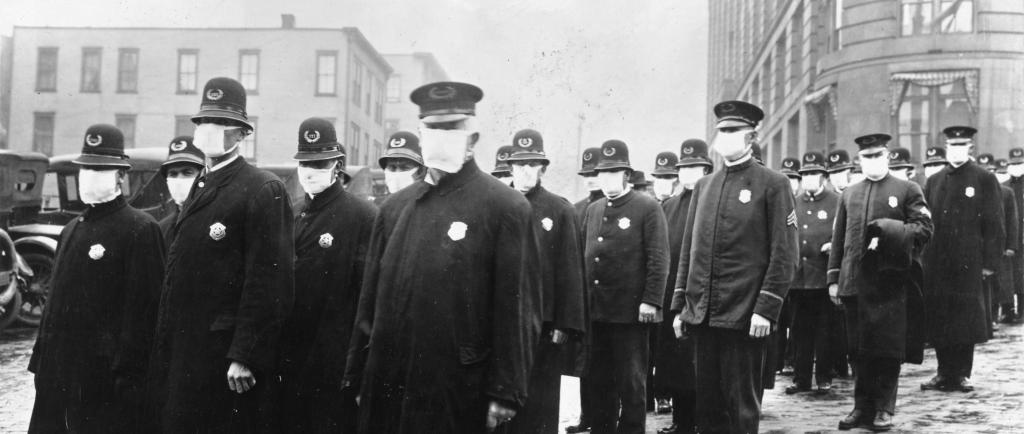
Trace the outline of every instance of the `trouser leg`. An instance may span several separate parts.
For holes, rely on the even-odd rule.
[[[855,409],[859,409],[867,413],[874,412],[876,400],[874,399],[877,380],[874,370],[874,366],[870,363],[871,359],[862,358],[858,358],[856,364],[856,374],[854,388]]]
[[[614,434],[618,417],[619,409],[614,379],[614,356],[613,338],[609,324],[601,323],[594,323],[592,327],[592,348],[591,369],[588,377],[590,397],[590,407],[587,414],[594,434]]]
[[[694,390],[683,390],[673,394],[673,424],[677,425],[682,432],[687,433],[693,430],[696,424],[695,419],[696,394]]]
[[[876,411],[886,411],[893,415],[894,411],[898,389],[898,382],[901,365],[897,359],[893,358],[876,358],[871,360],[872,370],[875,377],[875,390],[874,403]]]
[[[646,389],[647,371],[649,367],[649,326],[645,324],[635,325],[623,325],[615,324],[614,329],[614,350],[615,360],[614,373],[618,400],[621,405],[621,414],[618,421],[617,434],[643,434],[645,430],[647,387]]]
[[[832,347],[831,343],[832,329],[833,322],[830,315],[832,306],[826,292],[822,292],[815,295],[815,300],[813,303],[816,307],[814,338],[815,376],[817,385],[822,385],[826,383],[831,383],[833,372]]]
[[[700,397],[695,403],[695,419],[698,432],[705,433],[727,433],[729,429],[729,414],[727,409],[725,391],[722,385],[723,373],[721,362],[722,355],[721,351],[723,344],[712,329],[705,327],[699,327],[694,330],[691,336],[694,342],[695,359],[695,377],[696,395]]]
[[[794,384],[801,387],[810,387],[813,366],[815,346],[815,325],[814,311],[809,304],[810,299],[809,294],[799,294],[791,291],[789,300],[793,315],[791,330],[794,367]]]
[[[763,392],[763,381],[762,377],[765,354],[766,339],[750,338],[746,331],[727,330],[719,336],[724,342],[722,362],[722,380],[726,388],[727,407],[730,415],[730,433],[758,433],[761,399]]]

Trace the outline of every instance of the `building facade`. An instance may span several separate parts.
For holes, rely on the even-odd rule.
[[[979,150],[1005,156],[1009,148],[1024,144],[1024,33],[1024,2],[992,0],[777,0],[756,1],[724,0],[710,2],[709,105],[725,99],[744,99],[765,109],[766,119],[759,132],[767,164],[776,168],[783,157],[800,155],[807,150],[856,149],[852,139],[863,134],[881,132],[893,135],[896,146],[908,147],[918,162],[928,146],[943,144],[941,129],[953,125],[977,126]],[[709,137],[715,133],[709,124]]]
[[[384,57],[394,70],[388,80],[386,118],[385,124],[389,134],[398,131],[409,131],[415,133],[419,125],[419,108],[409,100],[410,93],[419,86],[430,83],[450,80],[448,74],[431,53],[416,52],[409,54],[385,54]]]
[[[264,164],[291,161],[298,138],[298,127],[305,118],[316,116],[332,119],[349,155],[349,164],[364,165],[376,159],[387,136],[384,124],[385,90],[392,68],[356,28],[327,29],[294,28],[294,20],[286,16],[281,28],[242,29],[126,28],[68,28],[14,27],[12,38],[13,51],[8,140],[10,149],[39,151],[49,155],[79,152],[83,131],[93,123],[115,123],[125,134],[127,147],[163,146],[176,135],[192,134],[194,126],[188,118],[198,110],[202,88],[209,78],[224,76],[238,79],[248,90],[247,112],[257,129],[241,148],[244,156]]]

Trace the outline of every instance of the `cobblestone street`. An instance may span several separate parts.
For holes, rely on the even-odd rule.
[[[1024,382],[1020,376],[1024,371],[1021,359],[1024,348],[1024,327],[1003,325],[993,340],[977,348],[973,381],[977,390],[972,393],[923,392],[918,387],[933,375],[935,367],[934,351],[928,350],[924,365],[905,365],[900,381],[900,390],[894,432],[950,432],[993,433],[1024,432]],[[766,391],[763,406],[762,433],[835,432],[837,421],[852,408],[852,380],[836,380],[832,394],[824,397],[808,395],[786,395],[782,392],[790,378],[780,376],[774,390]],[[30,375],[26,370],[35,334],[31,329],[16,328],[0,333],[0,433],[23,433],[27,429],[34,393]],[[576,420],[579,410],[576,378],[564,377],[562,387],[561,422],[563,428]],[[647,432],[652,433],[670,424],[669,417],[665,415],[649,415]]]

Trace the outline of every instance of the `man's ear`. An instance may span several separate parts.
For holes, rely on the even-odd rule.
[[[476,133],[472,133],[469,137],[469,142],[468,144],[471,149],[476,145],[478,141],[480,136],[479,132],[474,132]]]
[[[540,170],[539,173],[540,175],[544,175],[545,174],[548,167],[548,165],[544,164],[546,165],[542,165]]]

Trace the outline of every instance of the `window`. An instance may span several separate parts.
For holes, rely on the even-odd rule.
[[[191,115],[176,115],[175,118],[175,136],[193,136],[195,131],[195,124],[191,120]]]
[[[397,74],[393,74],[389,79],[387,85],[387,98],[388,102],[401,102],[401,75]]]
[[[194,49],[182,49],[178,51],[178,69],[177,92],[180,94],[193,94],[197,92],[198,66],[198,50]]]
[[[376,82],[375,80],[376,88],[375,86],[374,113],[374,120],[377,125],[381,125],[383,121],[385,89],[378,79]]]
[[[830,3],[831,8],[830,20],[829,47],[830,51],[836,51],[842,48],[841,33],[843,22],[843,0],[832,0]]]
[[[118,86],[117,91],[120,93],[136,93],[138,85],[138,73],[139,49],[135,48],[119,48],[118,67]]]
[[[896,115],[899,146],[906,147],[917,155],[922,155],[927,147],[940,145],[943,141],[942,128],[952,125],[973,125],[975,121],[975,114],[970,104],[966,87],[966,80],[958,79],[949,83],[935,86],[920,85],[909,82],[905,84],[903,97]]]
[[[52,112],[34,112],[33,137],[33,151],[42,153],[48,155],[52,155],[53,151],[55,120],[55,114]]]
[[[250,161],[256,161],[258,153],[257,152],[257,139],[256,135],[257,117],[253,116],[249,116],[248,118],[254,129],[242,142],[239,147],[239,153],[244,157]]]
[[[361,105],[363,82],[364,67],[359,60],[354,60],[354,68],[351,100],[357,107]]]
[[[258,93],[259,71],[259,50],[246,49],[248,50],[240,50],[239,55],[239,81],[250,95]]]
[[[351,136],[349,142],[350,145],[348,162],[358,164],[360,152],[360,146],[359,142],[361,135],[361,129],[355,122],[350,123]]]
[[[369,157],[372,153],[372,149],[369,149],[370,145],[370,137],[368,133],[364,133],[363,141],[361,142],[366,148],[366,152],[362,154],[363,156],[363,164],[368,166],[369,162]]]
[[[56,91],[57,57],[58,51],[58,47],[39,47],[37,51],[37,66],[36,91],[41,92],[52,92]]]
[[[804,21],[804,13],[803,4],[801,3],[791,18],[790,45],[790,89],[795,89],[797,84],[803,75],[804,41],[803,31]]]
[[[96,47],[84,47],[82,50],[82,57],[81,92],[96,93],[100,92],[101,86],[102,48]]]
[[[385,120],[384,126],[388,134],[388,135],[392,134],[396,132],[400,129],[400,119],[390,118]]]
[[[124,139],[124,148],[131,148],[135,147],[136,120],[137,116],[133,114],[117,114],[115,117],[115,126],[123,133]]]
[[[321,96],[332,96],[336,95],[336,91],[337,51],[317,51],[317,80],[316,95]]]
[[[775,70],[773,75],[774,81],[774,93],[773,110],[779,110],[783,105],[786,89],[788,75],[786,71],[787,64],[786,59],[786,46],[785,35],[777,40],[774,54],[775,62]]]
[[[901,32],[903,36],[932,34],[939,33],[968,33],[973,31],[973,21],[974,15],[973,0],[901,0],[901,7],[902,21]]]
[[[367,116],[371,116],[372,93],[376,79],[373,77],[369,68],[364,68],[366,76],[363,82],[365,85],[365,100],[364,111]]]
[[[799,141],[800,128],[799,111],[789,119],[787,123],[786,157],[800,158]]]
[[[761,76],[762,80],[762,91],[760,103],[761,103],[760,107],[766,111],[771,112],[770,103],[772,100],[771,87],[772,89],[771,70],[772,60],[770,56],[762,65],[762,72]]]
[[[760,80],[759,76],[755,76],[752,82],[749,93],[750,102],[760,107],[764,107],[763,106],[760,100],[761,95]]]
[[[381,142],[374,139],[373,144],[373,156],[371,160],[371,161],[375,161],[379,160],[379,159],[382,154],[383,150],[383,146]]]

